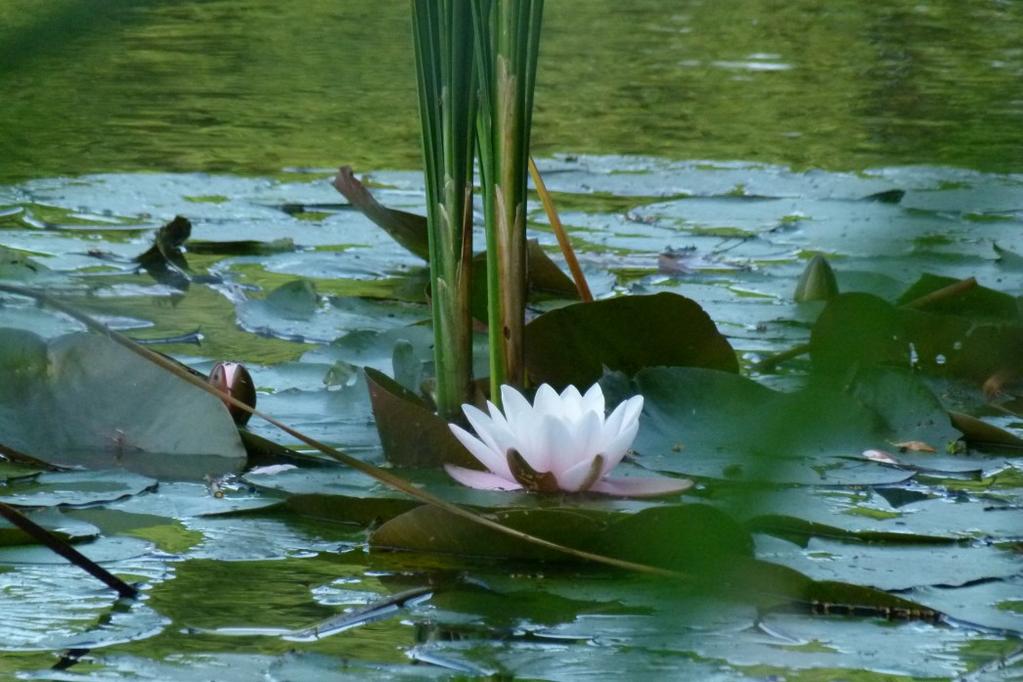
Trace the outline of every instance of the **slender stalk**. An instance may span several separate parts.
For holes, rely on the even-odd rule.
[[[524,368],[523,334],[526,293],[526,218],[527,176],[532,110],[543,0],[473,0],[473,15],[476,32],[476,53],[480,82],[480,107],[477,126],[487,241],[488,320],[490,339],[491,397],[499,400],[499,386],[504,383],[521,386],[525,381]]]
[[[472,11],[468,0],[411,0],[427,194],[429,254],[438,412],[446,418],[454,417],[462,403],[469,401],[471,385],[472,323],[470,306],[472,239],[472,192],[474,149],[473,127],[476,116],[477,102]]]
[[[570,240],[561,222],[551,196],[534,161],[530,156],[529,161],[529,171],[534,183],[535,188],[543,206],[574,281],[581,300],[585,302],[593,302],[593,296],[579,264]]]
[[[25,516],[18,510],[0,501],[0,515],[34,539],[73,564],[81,568],[113,589],[123,598],[134,599],[138,597],[138,590],[79,552],[67,542],[38,525]]]

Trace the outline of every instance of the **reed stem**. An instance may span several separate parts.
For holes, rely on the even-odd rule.
[[[475,68],[473,20],[470,0],[411,0],[427,196],[429,254],[436,377],[436,401],[439,415],[453,419],[462,403],[469,402],[472,378],[472,322],[470,304],[472,247],[472,203],[475,123],[478,97]]]

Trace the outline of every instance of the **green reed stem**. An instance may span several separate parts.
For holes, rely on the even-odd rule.
[[[461,404],[469,401],[472,376],[472,322],[470,306],[472,245],[472,204],[474,148],[474,126],[477,108],[477,99],[472,12],[469,0],[411,0],[428,208],[428,228],[438,412],[447,419],[456,415]]]
[[[476,35],[476,55],[480,84],[480,98],[477,125],[487,244],[488,320],[490,340],[491,397],[499,401],[498,387],[503,383],[522,386],[525,382],[523,336],[526,290],[526,208],[530,129],[543,5],[543,0],[472,0]]]

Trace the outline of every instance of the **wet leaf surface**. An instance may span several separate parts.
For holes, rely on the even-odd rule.
[[[549,312],[528,324],[525,333],[527,373],[535,383],[547,382],[559,388],[567,385],[588,386],[600,378],[604,367],[631,374],[650,366],[694,366],[737,372],[737,364],[731,347],[704,311],[692,300],[669,294],[660,294],[655,296],[627,297],[577,304]]]

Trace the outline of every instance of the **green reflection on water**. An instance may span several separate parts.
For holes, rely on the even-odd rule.
[[[637,0],[626,4],[592,0],[559,0],[548,3],[537,100],[535,147],[540,155],[557,151],[653,154],[666,157],[764,160],[802,167],[861,168],[885,164],[932,163],[1016,171],[1023,162],[1023,58],[1017,39],[1023,32],[1023,4],[900,0],[886,3],[742,0],[720,3]],[[87,7],[72,1],[7,0],[0,8],[1,100],[0,180],[108,170],[194,170],[273,174],[288,166],[420,167],[420,157],[406,1],[277,3],[271,0],[218,0],[200,3],[122,0]]]

